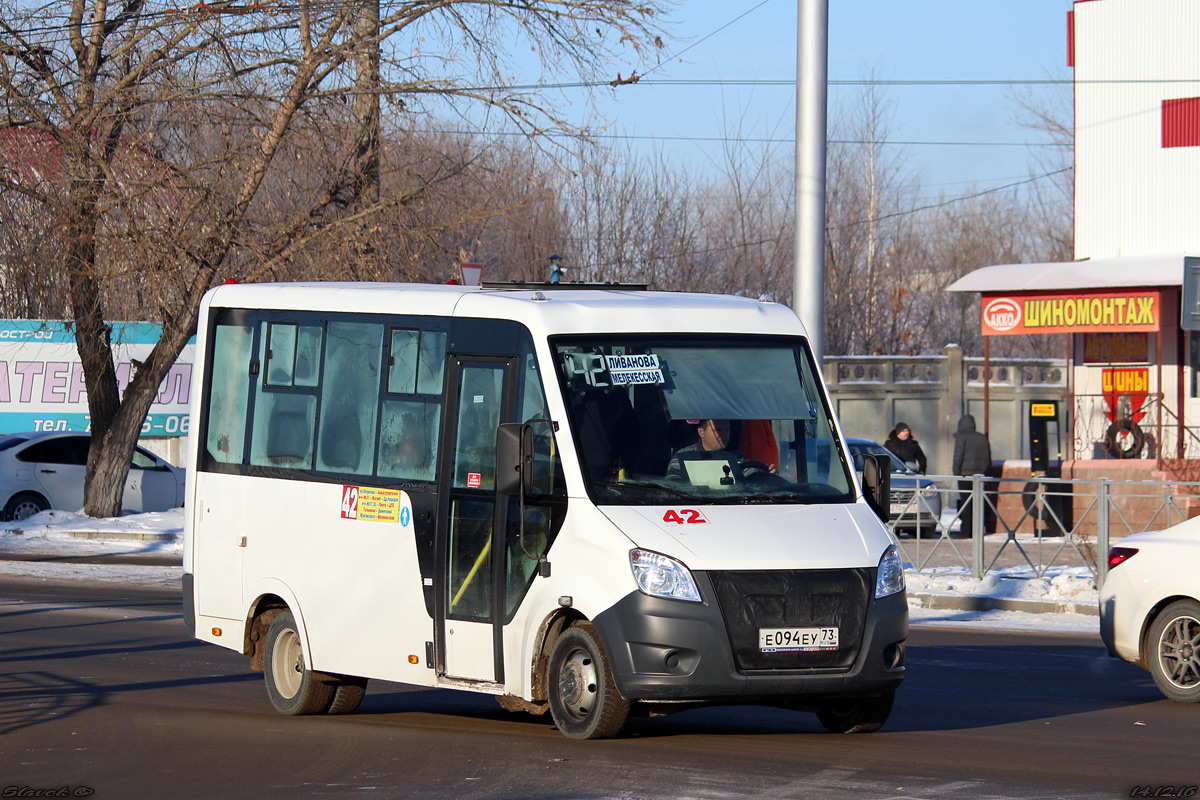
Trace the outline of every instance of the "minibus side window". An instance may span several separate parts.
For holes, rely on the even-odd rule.
[[[442,331],[422,331],[420,345],[420,356],[418,364],[418,380],[417,391],[422,394],[431,394],[440,396],[443,391],[443,385],[447,345],[447,334]]]
[[[387,390],[389,393],[412,394],[416,389],[420,332],[415,330],[395,329],[391,331]]]
[[[380,411],[378,473],[380,477],[433,482],[436,478],[436,456],[441,417],[441,398],[445,359],[446,333],[437,331],[397,328],[389,330],[386,392]]]
[[[209,455],[214,461],[230,464],[242,464],[244,451],[250,379],[249,370],[253,339],[253,328],[243,324],[216,326],[213,333],[213,345],[209,355],[212,368],[208,407],[206,447]]]
[[[380,392],[383,336],[383,324],[348,322],[330,322],[327,331],[321,398],[321,416],[318,432],[317,469],[325,471],[369,475],[374,469],[378,397]]]
[[[265,381],[268,386],[290,387],[293,383],[296,348],[296,338],[297,326],[293,324],[267,324],[268,340],[265,372],[266,376]]]
[[[251,465],[311,470],[313,459],[313,432],[315,427],[316,397],[312,391],[296,380],[300,350],[300,330],[304,330],[305,361],[311,360],[313,331],[316,333],[316,351],[320,348],[320,328],[300,328],[294,323],[263,322],[260,327],[261,333],[259,362],[262,366],[262,379],[256,385],[250,460]],[[305,363],[302,368],[310,372],[316,371]],[[316,386],[315,375],[310,385]]]
[[[459,403],[459,417],[453,459],[454,467],[453,488],[475,488],[490,490],[494,487],[495,469],[495,458],[494,454],[496,430],[499,425],[504,375],[502,368],[490,366],[464,368]]]
[[[378,474],[382,477],[424,481],[435,481],[437,436],[439,429],[441,404],[421,398],[397,400],[385,400],[382,406]]]

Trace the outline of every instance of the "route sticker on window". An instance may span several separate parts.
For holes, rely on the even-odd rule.
[[[351,520],[396,523],[406,526],[411,523],[411,509],[407,500],[401,491],[374,487],[344,486],[341,505],[341,518]]]
[[[610,379],[613,385],[645,384],[661,384],[665,382],[662,373],[657,355],[651,354],[641,354],[639,355],[610,355],[604,356],[605,363],[608,370]]]
[[[477,488],[481,486],[481,479],[482,477],[480,473],[468,473],[467,478],[467,484],[469,488]]]

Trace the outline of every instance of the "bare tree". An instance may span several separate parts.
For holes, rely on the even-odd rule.
[[[826,349],[832,353],[863,353],[906,352],[920,346],[925,322],[910,297],[921,288],[913,284],[902,257],[915,264],[913,207],[920,187],[916,177],[905,169],[905,152],[886,142],[892,130],[889,101],[873,82],[854,105],[841,109],[830,129],[832,142],[828,148],[826,270]]]
[[[369,207],[356,202],[356,167],[290,178],[302,149],[292,141],[324,139],[334,164],[356,164],[353,126],[335,127],[354,84],[352,64],[365,46],[381,48],[381,90],[393,99],[395,113],[495,114],[516,130],[534,133],[557,120],[537,95],[504,88],[512,71],[503,55],[515,47],[534,48],[548,70],[559,67],[593,80],[612,55],[628,47],[659,47],[661,3],[617,0],[446,0],[434,3],[405,0],[388,5],[372,34],[357,26],[354,5],[302,1],[285,5],[219,2],[180,9],[147,8],[143,0],[57,0],[33,8],[22,0],[0,0],[0,128],[36,131],[49,139],[46,161],[55,167],[48,179],[32,183],[6,163],[0,178],[0,192],[25,196],[53,220],[61,262],[44,265],[63,276],[84,372],[93,434],[86,473],[85,512],[96,517],[117,515],[136,437],[160,382],[196,327],[200,296],[220,275],[268,275],[320,237],[343,232],[420,197],[427,186],[409,186]],[[162,322],[162,337],[122,394],[118,394],[105,299],[133,284],[147,300],[146,313]],[[275,211],[281,199],[298,211],[285,219]]]
[[[1017,121],[1035,134],[1038,140],[1030,150],[1030,170],[1036,176],[1045,176],[1035,182],[1031,194],[1031,203],[1038,212],[1033,219],[1034,229],[1040,240],[1039,249],[1046,261],[1068,261],[1074,259],[1074,103],[1073,88],[1066,84],[1054,84],[1054,91],[1048,95],[1036,96],[1027,91],[1014,97]]]

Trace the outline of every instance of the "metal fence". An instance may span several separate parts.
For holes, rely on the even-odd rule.
[[[919,481],[893,476],[890,525],[904,558],[917,573],[948,566],[964,566],[978,580],[997,568],[1027,568],[1032,577],[1044,577],[1051,566],[1087,566],[1100,587],[1107,575],[1107,551],[1123,536],[1169,527],[1200,513],[1200,483],[1154,481],[1070,480],[1039,478],[1022,479],[985,477],[926,476]]]
[[[1131,406],[1121,409],[1121,403],[1130,399],[1111,396],[1078,394],[1074,398],[1074,453],[1081,458],[1108,458],[1120,455],[1131,458],[1200,459],[1200,427],[1192,425],[1181,428],[1176,412],[1155,395],[1145,396],[1136,409]]]

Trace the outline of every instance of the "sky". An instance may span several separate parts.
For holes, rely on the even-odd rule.
[[[968,81],[954,85],[882,86],[892,117],[893,141],[991,143],[987,144],[896,145],[931,194],[952,194],[1009,183],[1029,177],[1034,169],[1026,142],[1039,140],[1036,133],[1018,124],[1016,96],[1027,93],[1037,100],[1070,95],[1069,87],[978,85],[970,81],[1070,80],[1072,71],[1066,65],[1066,19],[1072,0],[830,0],[828,60],[830,120],[841,106],[861,99],[863,86],[838,83],[873,77],[887,81]],[[669,52],[679,54],[659,65],[636,65],[643,81],[597,94],[599,112],[607,122],[601,141],[628,142],[643,152],[658,149],[680,164],[707,170],[720,161],[721,140],[731,135],[750,140],[780,140],[775,146],[793,152],[798,0],[681,0],[671,13]],[[576,103],[579,124],[593,121],[584,102]],[[723,85],[667,83],[663,81],[721,81]],[[625,77],[635,65],[627,62],[621,72]]]

